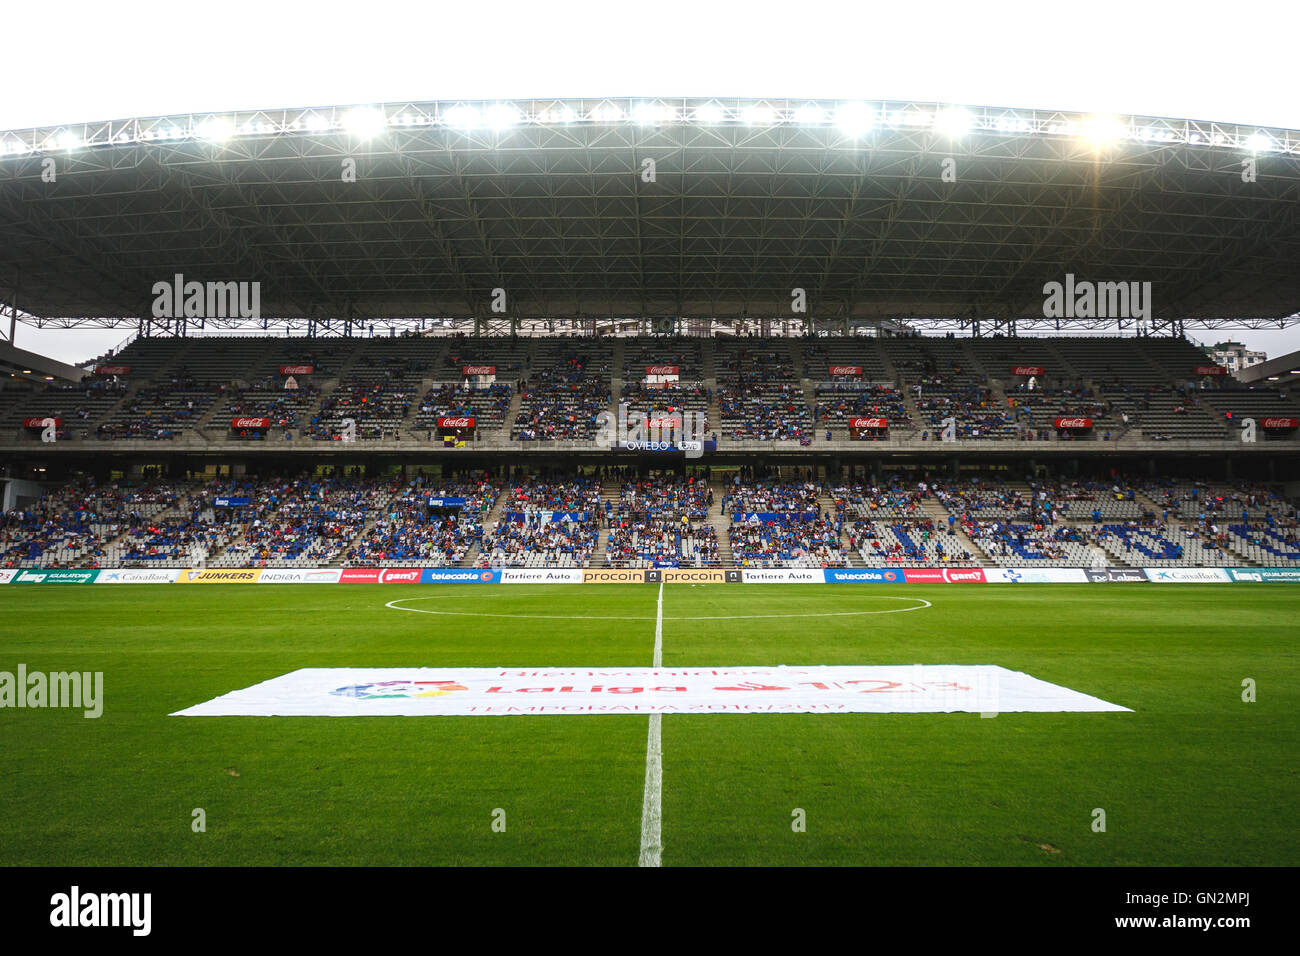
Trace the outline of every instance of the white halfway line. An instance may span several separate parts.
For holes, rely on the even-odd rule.
[[[639,863],[641,867],[661,867],[662,838],[661,834],[662,796],[662,774],[661,713],[650,714],[647,744],[646,769]],[[662,579],[658,595],[653,663],[656,670],[662,666],[663,586]]]

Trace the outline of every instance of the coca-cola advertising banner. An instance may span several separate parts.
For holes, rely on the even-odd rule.
[[[314,373],[314,365],[287,365],[280,367],[280,374],[285,375],[309,375]]]
[[[658,365],[656,366],[646,366],[646,373],[649,375],[679,375],[679,367],[675,365]]]
[[[474,428],[476,419],[473,417],[441,417],[437,419],[437,427],[442,428]]]
[[[24,419],[24,428],[43,428],[48,418],[28,418]],[[57,429],[62,427],[62,417],[55,417],[53,420]]]
[[[647,427],[660,429],[669,428],[678,428],[682,426],[682,421],[680,417],[670,417],[649,418],[647,421]]]
[[[1055,419],[1055,428],[1060,429],[1090,429],[1094,426],[1092,418],[1078,417],[1073,418],[1059,418]]]
[[[1272,417],[1261,419],[1260,423],[1262,427],[1266,429],[1283,430],[1295,429],[1300,426],[1300,419],[1294,418],[1281,418]]]
[[[1227,370],[1225,366],[1196,366],[1193,371],[1198,376],[1222,376],[1227,375]]]
[[[475,375],[496,375],[496,366],[478,365],[467,365],[462,367],[462,374],[466,376]]]
[[[231,419],[231,427],[235,429],[262,429],[270,427],[270,418],[262,418],[243,417]]]
[[[130,370],[130,366],[118,365],[104,365],[96,367],[94,371],[96,375],[111,376],[128,374]]]
[[[1013,366],[1010,373],[1017,376],[1026,376],[1039,377],[1045,375],[1045,367],[1037,366]]]
[[[850,429],[861,429],[865,428],[876,429],[882,429],[887,427],[887,418],[852,418],[849,422]]]
[[[862,376],[862,366],[849,366],[837,365],[829,367],[829,374],[833,376],[839,375]]]

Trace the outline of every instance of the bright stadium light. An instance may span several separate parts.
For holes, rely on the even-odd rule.
[[[866,104],[854,102],[840,104],[835,111],[835,122],[838,129],[846,135],[852,137],[858,137],[869,131],[875,124],[874,112]]]
[[[460,105],[450,108],[444,115],[445,123],[463,129],[474,129],[479,127],[482,121],[480,111],[476,107],[469,105]]]
[[[724,119],[724,112],[716,103],[708,103],[697,107],[693,112],[693,116],[696,121],[707,123],[721,123]]]
[[[523,115],[517,107],[511,104],[503,103],[490,106],[486,112],[487,125],[494,130],[504,130],[518,125],[523,119]]]
[[[365,139],[376,135],[383,131],[386,125],[384,114],[379,110],[366,107],[360,107],[349,111],[344,118],[344,125],[348,132],[359,138]]]
[[[794,113],[794,120],[800,124],[815,125],[825,124],[827,117],[827,112],[823,107],[813,104],[807,104],[798,108]]]
[[[1246,146],[1254,153],[1271,151],[1276,148],[1272,139],[1262,132],[1258,132],[1250,136],[1246,141]]]
[[[615,104],[610,103],[606,103],[595,109],[592,114],[593,118],[601,122],[617,123],[623,120],[624,116],[623,110]]]
[[[81,137],[69,130],[65,130],[58,135],[57,144],[59,148],[69,150],[75,150],[83,145],[83,141]]]
[[[668,111],[664,106],[654,103],[641,103],[634,106],[633,115],[637,123],[641,125],[654,125],[666,121]]]
[[[952,138],[960,138],[970,132],[974,125],[974,119],[970,112],[961,108],[949,108],[937,113],[934,127]]]
[[[233,136],[235,131],[234,124],[228,119],[224,117],[210,117],[201,124],[198,131],[202,138],[215,142],[223,142]]]
[[[1093,116],[1084,121],[1083,126],[1084,135],[1096,146],[1101,146],[1117,142],[1124,138],[1127,132],[1127,127],[1117,118],[1109,116]]]
[[[312,113],[305,118],[304,125],[310,131],[321,131],[329,129],[331,122],[327,117],[317,113]]]
[[[743,115],[745,122],[751,125],[768,125],[774,122],[775,118],[775,111],[771,108],[767,106],[755,104],[748,107],[744,110]]]

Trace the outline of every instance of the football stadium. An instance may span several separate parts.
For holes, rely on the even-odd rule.
[[[2,866],[1294,866],[1300,585],[1300,351],[1230,371],[1202,345],[1210,336],[1300,324],[1300,131],[1223,123],[914,102],[650,97],[397,103],[149,117],[0,133],[0,751]],[[25,329],[120,330],[120,345],[75,365],[20,347]]]

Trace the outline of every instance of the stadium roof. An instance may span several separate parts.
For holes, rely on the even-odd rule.
[[[888,102],[744,101],[700,98],[386,104],[149,118],[0,133],[0,301],[21,321],[63,327],[135,325],[153,315],[155,282],[260,282],[260,317],[270,328],[355,320],[447,318],[499,331],[513,320],[637,317],[810,318],[834,325],[888,318],[917,323],[1019,322],[1056,328],[1112,327],[1113,319],[1043,319],[1043,284],[1072,274],[1082,281],[1152,283],[1153,321],[1216,327],[1284,327],[1300,317],[1300,132],[1194,121]],[[187,328],[263,327],[259,321],[209,316]],[[792,310],[794,289],[806,290],[806,314]]]

